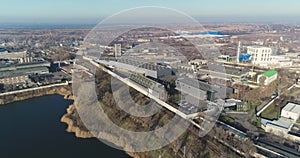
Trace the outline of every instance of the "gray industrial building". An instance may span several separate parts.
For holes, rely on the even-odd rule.
[[[167,95],[164,85],[161,84],[145,77],[143,76],[138,75],[134,74],[131,74],[130,79],[131,80],[137,83],[145,88],[147,88],[148,92],[154,96],[161,99],[166,99],[166,93]]]
[[[51,65],[50,64],[49,62],[41,61],[43,62],[25,63],[12,65],[8,66],[4,66],[0,67],[0,83],[9,84],[19,83],[24,81],[25,80],[29,78],[27,77],[25,77],[31,74],[42,74],[49,73],[49,69],[47,68]]]
[[[214,69],[214,68],[213,64],[210,69],[208,66],[203,66],[198,70],[201,74],[202,73],[208,74],[214,77],[223,77],[228,79],[233,78],[241,79],[247,76],[248,76],[250,70],[249,70],[245,68],[241,69],[241,68],[230,67],[228,66],[224,66],[223,65],[224,69]],[[214,67],[218,68],[220,67],[216,66]]]
[[[99,60],[97,60],[99,63],[110,67],[126,70],[132,72],[155,78],[158,78],[170,75],[172,74],[172,70],[166,66],[158,65],[155,63],[149,63],[139,60],[135,60],[131,58],[121,57],[123,58],[121,58],[117,60],[113,58],[103,58]]]
[[[233,91],[233,90],[234,89],[223,86],[216,85],[212,85],[208,83],[200,81],[196,79],[188,78],[181,78],[176,80],[176,89],[184,93],[194,97],[201,100],[206,100],[213,101],[220,98],[225,98],[234,92]]]

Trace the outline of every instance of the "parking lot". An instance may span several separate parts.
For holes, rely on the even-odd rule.
[[[191,114],[195,113],[200,112],[201,109],[197,106],[191,103],[184,101],[183,101],[177,105],[179,105],[179,110],[185,113],[186,114]]]

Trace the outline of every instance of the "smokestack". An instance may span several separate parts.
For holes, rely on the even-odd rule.
[[[121,57],[122,53],[121,55],[121,44],[115,44],[114,47],[114,52],[115,58]]]
[[[239,60],[241,48],[241,42],[239,40],[238,44],[237,53],[236,62],[239,63],[240,61]]]

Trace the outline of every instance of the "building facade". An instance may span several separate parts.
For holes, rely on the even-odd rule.
[[[288,67],[292,66],[293,63],[289,57],[285,56],[275,55],[275,53],[273,53],[273,49],[268,47],[258,46],[248,46],[247,49],[247,54],[251,55],[251,60],[252,64],[265,67],[270,67],[275,68],[280,67],[278,68],[284,67]]]
[[[10,66],[6,66],[0,67],[0,83],[8,84],[12,84],[21,83],[28,79],[28,75],[33,74],[47,74],[49,73],[49,69],[48,68],[50,65],[50,63],[46,62],[37,62],[33,63],[26,63],[18,64]]]
[[[119,57],[121,57],[122,53],[121,55],[121,44],[115,44],[114,47],[114,54],[116,58]]]
[[[181,92],[185,94],[187,94],[200,100],[206,100],[213,101],[220,98],[223,99],[229,96],[233,93],[233,89],[228,87],[216,85],[213,85],[199,80],[186,77],[187,78],[180,78],[176,80],[176,89]]]
[[[16,84],[21,83],[27,80],[28,80],[29,76],[28,78],[28,75],[19,75],[21,76],[10,77],[4,78],[0,78],[0,83],[7,84]]]
[[[277,71],[273,70],[268,70],[270,71],[267,71],[259,75],[258,75],[257,79],[257,83],[260,84],[261,81],[260,81],[262,77],[266,77],[265,78],[263,85],[268,85],[272,82],[276,80],[278,75]]]
[[[252,57],[252,64],[257,65],[266,65],[271,62],[272,62],[272,49],[268,47],[256,46],[248,46],[247,49],[247,54],[250,54]]]

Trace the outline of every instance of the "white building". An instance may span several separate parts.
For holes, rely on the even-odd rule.
[[[300,110],[300,106],[299,104],[289,103],[281,110],[281,116],[276,120],[270,120],[262,118],[261,119],[261,127],[267,132],[272,133],[281,137],[295,141],[299,142],[300,141],[300,137],[290,132],[292,130],[295,123],[299,118]]]
[[[199,66],[207,64],[207,61],[202,59],[195,59],[188,62],[189,65],[195,65]]]
[[[264,83],[262,84],[267,85],[268,85],[272,82],[276,80],[278,75],[277,71],[273,70],[269,70],[265,72],[259,75],[258,75],[257,79],[257,83],[261,84],[260,83],[260,81],[261,77],[265,77]]]
[[[268,47],[256,46],[248,46],[247,49],[247,54],[251,54],[252,58],[252,64],[257,65],[266,65],[270,62],[272,61],[272,49]]]
[[[121,44],[115,44],[114,47],[114,54],[116,58],[119,57],[121,57],[122,53],[121,55]]]
[[[16,59],[25,58],[27,54],[27,51],[22,51],[24,52],[10,52],[12,53],[5,52],[1,52],[0,54],[0,58],[5,59]]]
[[[247,49],[247,53],[252,55],[251,56],[252,64],[267,67],[274,67],[272,68],[279,67],[288,67],[292,66],[292,62],[291,59],[286,56],[272,55],[272,48],[260,46],[248,46]]]
[[[271,62],[267,65],[269,65],[275,67],[281,68],[285,67],[289,67],[292,66],[293,63],[289,57],[285,56],[281,56],[275,55],[277,56],[271,56],[272,58]]]
[[[289,118],[295,121],[295,122],[299,119],[300,113],[300,105],[298,104],[293,103],[289,103],[282,109],[281,113],[281,117]]]

